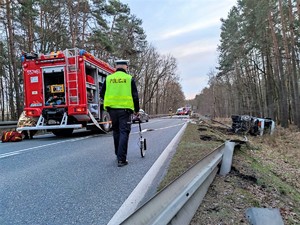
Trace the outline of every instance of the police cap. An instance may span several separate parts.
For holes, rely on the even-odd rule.
[[[115,64],[118,65],[127,65],[128,67],[129,63],[129,60],[115,60]]]

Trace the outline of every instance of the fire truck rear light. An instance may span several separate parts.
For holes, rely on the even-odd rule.
[[[24,63],[23,66],[25,68],[29,65],[26,63]]]
[[[27,115],[30,116],[34,116],[34,114],[35,116],[34,111],[27,111]]]
[[[77,112],[85,112],[86,110],[86,108],[84,107],[78,107],[80,108],[75,108],[74,111]]]

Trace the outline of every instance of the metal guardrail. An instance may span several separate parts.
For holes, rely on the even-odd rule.
[[[4,129],[15,128],[17,127],[17,122],[19,121],[0,121],[0,129]]]
[[[202,201],[208,189],[221,165],[220,172],[221,175],[225,175],[230,172],[231,165],[235,142],[227,141],[204,158],[170,184],[128,217],[120,225],[157,225],[176,224],[180,225],[185,224],[189,224]]]

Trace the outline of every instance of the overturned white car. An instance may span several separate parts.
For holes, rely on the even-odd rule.
[[[232,129],[231,131],[235,133],[245,133],[243,134],[249,133],[252,135],[254,135],[273,134],[275,127],[275,123],[272,119],[268,118],[260,118],[254,117],[247,115],[233,115],[231,116],[232,120]]]

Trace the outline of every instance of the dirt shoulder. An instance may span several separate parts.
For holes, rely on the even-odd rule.
[[[235,149],[231,173],[226,176],[217,175],[196,214],[191,222],[192,225],[237,224],[250,224],[244,214],[249,207],[274,208],[279,208],[280,212],[285,224],[300,224],[300,136],[300,132],[291,129],[287,130],[277,127],[275,132],[272,136],[268,135],[262,136],[248,136],[248,142],[239,146]],[[189,124],[184,134],[164,179],[161,183],[159,189],[164,187],[173,180],[202,158],[209,152],[228,140],[243,140],[244,138],[228,132],[227,126],[209,121],[196,122],[196,124]]]

